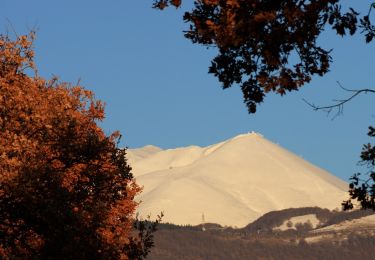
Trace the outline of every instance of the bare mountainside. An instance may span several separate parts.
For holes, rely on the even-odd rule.
[[[154,146],[146,146],[142,148],[128,150],[128,158],[137,182],[145,188],[138,199],[142,201],[138,209],[141,216],[145,217],[150,214],[154,217],[162,211],[165,215],[162,221],[182,225],[196,225],[201,223],[203,214],[205,222],[217,223],[221,225],[242,227],[270,211],[292,208],[315,206],[332,209],[340,207],[341,202],[346,198],[347,183],[306,161],[276,144],[272,143],[259,134],[251,133],[240,135],[226,141],[206,147],[193,146],[164,150]]]

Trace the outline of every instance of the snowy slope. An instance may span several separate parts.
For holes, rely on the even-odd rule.
[[[309,243],[313,243],[320,242],[325,240],[334,241],[340,241],[347,240],[351,236],[356,235],[372,237],[375,235],[375,214],[355,219],[349,220],[344,221],[340,223],[320,228],[315,229],[310,231],[309,236],[305,237],[305,241]]]
[[[344,221],[340,223],[328,226],[314,230],[312,233],[323,233],[331,231],[340,232],[338,231],[351,230],[357,230],[365,229],[363,230],[375,229],[375,214],[367,216],[361,218],[345,221]]]
[[[251,133],[237,136],[224,142],[206,147],[193,146],[166,150],[151,146],[132,150],[128,150],[128,159],[138,183],[145,187],[139,198],[142,202],[138,210],[143,217],[150,214],[155,217],[161,210],[165,213],[164,222],[179,224],[190,224],[195,225],[201,223],[203,213],[206,222],[212,222],[224,225],[242,227],[264,214],[270,211],[294,207],[318,206],[332,209],[340,206],[341,201],[345,199],[347,187],[346,183],[279,146],[265,139],[261,134]]]
[[[297,229],[296,226],[298,224],[302,224],[309,223],[311,224],[311,228],[316,228],[320,223],[319,219],[317,218],[316,214],[305,214],[307,215],[296,216],[284,221],[279,227],[272,228],[274,229],[272,230],[277,230],[284,231],[290,229]]]

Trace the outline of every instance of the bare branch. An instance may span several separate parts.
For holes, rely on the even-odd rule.
[[[357,89],[350,89],[346,88],[338,81],[336,81],[336,82],[340,88],[348,92],[356,92],[359,90]]]
[[[363,89],[348,89],[344,87],[339,83],[341,82],[337,82],[340,88],[347,92],[351,92],[353,94],[347,98],[343,99],[334,100],[334,103],[331,105],[323,106],[319,106],[314,104],[310,102],[305,99],[302,100],[316,111],[321,110],[326,112],[329,114],[335,109],[337,109],[337,113],[334,116],[334,118],[343,113],[344,104],[348,103],[349,102],[357,96],[361,94],[362,93],[366,94],[370,93],[374,93],[375,95],[375,89],[371,89],[367,88]]]

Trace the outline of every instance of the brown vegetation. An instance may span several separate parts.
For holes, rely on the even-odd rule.
[[[318,242],[309,244],[304,240],[311,235],[312,226],[306,228],[302,223],[300,228],[283,231],[273,229],[292,217],[314,213],[321,222],[320,227],[339,223],[346,220],[356,219],[374,213],[370,210],[366,211],[341,212],[328,210],[315,207],[309,208],[299,208],[270,212],[244,228],[240,229],[226,228],[211,224],[205,225],[206,228],[204,232],[201,226],[177,226],[170,224],[161,224],[159,230],[155,235],[155,246],[150,253],[150,259],[266,259],[373,259],[372,249],[375,245],[374,232],[360,235],[355,232],[345,234],[345,238],[333,232],[331,234],[333,239],[324,239]],[[355,246],[356,250],[352,250]]]
[[[117,149],[118,133],[107,136],[96,122],[104,119],[104,108],[102,103],[94,98],[93,93],[79,86],[72,86],[66,83],[59,83],[57,79],[45,80],[37,75],[33,60],[34,54],[32,47],[34,33],[27,36],[21,36],[13,41],[6,35],[0,35],[0,201],[0,258],[5,259],[25,258],[42,259],[113,259],[140,258],[147,254],[150,243],[150,231],[143,227],[143,237],[138,236],[133,227],[133,214],[137,204],[133,199],[141,190],[134,181],[125,157],[125,150]]]
[[[182,259],[186,260],[205,259],[221,259],[225,260],[234,259],[283,259],[287,260],[292,259],[335,259],[339,260],[346,259],[373,259],[373,249],[375,245],[375,241],[374,237],[351,236],[348,240],[341,243],[337,243],[332,241],[324,241],[312,244],[307,244],[303,239],[299,240],[294,238],[286,241],[282,241],[274,238],[267,238],[257,237],[253,239],[246,239],[236,236],[212,234],[200,231],[173,231],[160,230],[155,235],[155,245],[150,254],[149,259],[161,260],[172,259]],[[355,246],[356,250],[352,250]]]

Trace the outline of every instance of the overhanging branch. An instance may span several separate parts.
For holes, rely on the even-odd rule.
[[[375,89],[366,88],[362,89],[349,89],[345,88],[338,82],[337,82],[340,88],[347,92],[348,92],[352,93],[349,97],[344,99],[334,100],[335,103],[331,105],[321,106],[316,105],[310,102],[305,99],[302,100],[316,111],[321,110],[327,112],[328,114],[332,112],[335,108],[339,111],[335,114],[334,118],[335,117],[343,113],[343,109],[344,105],[352,100],[359,95],[363,93],[363,94],[374,93],[375,95]]]

